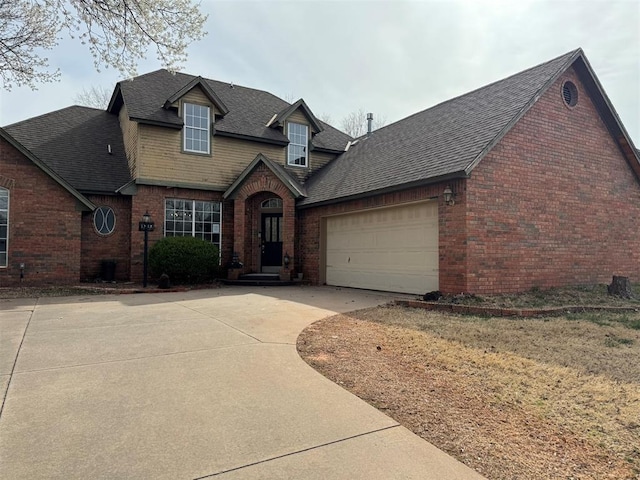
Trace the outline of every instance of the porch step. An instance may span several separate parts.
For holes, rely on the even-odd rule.
[[[240,275],[239,279],[242,280],[267,281],[272,281],[280,279],[279,274],[275,273],[252,273]]]
[[[228,285],[264,286],[280,286],[293,285],[294,281],[281,281],[279,275],[280,274],[260,273],[254,273],[252,274],[245,274],[240,276],[238,280],[223,279],[222,282]]]

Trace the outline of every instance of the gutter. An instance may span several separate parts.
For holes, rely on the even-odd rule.
[[[471,176],[463,170],[461,171],[430,178],[392,186],[342,197],[333,198],[313,203],[305,203],[297,204],[296,208],[301,210],[311,208],[341,203],[360,199],[372,197],[383,194],[405,190],[416,187],[430,185],[444,182],[450,180],[467,179]]]

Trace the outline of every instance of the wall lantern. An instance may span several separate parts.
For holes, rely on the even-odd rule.
[[[449,185],[447,185],[444,190],[443,192],[444,200],[445,204],[450,205],[454,205],[455,203],[455,198],[454,200],[455,195],[453,191]]]
[[[142,221],[139,222],[139,230],[144,232],[143,274],[143,287],[146,288],[147,287],[148,273],[148,232],[153,231],[154,229],[154,223],[150,215],[147,210],[142,217]]]
[[[287,251],[284,256],[284,267],[288,269],[290,262],[290,258]]]

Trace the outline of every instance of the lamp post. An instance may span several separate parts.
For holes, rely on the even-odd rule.
[[[148,272],[148,232],[153,231],[154,229],[154,223],[147,210],[142,217],[142,221],[139,222],[139,231],[144,231],[144,248],[143,271],[143,287],[146,288],[147,286]]]

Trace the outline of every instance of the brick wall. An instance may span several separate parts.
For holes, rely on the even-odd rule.
[[[104,196],[92,195],[87,197],[98,207],[109,207],[113,209],[116,219],[114,231],[108,235],[100,235],[94,227],[93,212],[87,212],[82,215],[81,275],[81,280],[86,281],[92,281],[101,276],[102,260],[112,260],[116,261],[115,277],[116,281],[125,281],[130,279],[130,250],[131,228],[131,197],[125,196]]]
[[[260,164],[245,181],[235,195],[235,207],[237,212],[234,225],[234,249],[240,254],[240,259],[244,264],[244,273],[260,271],[260,242],[257,238],[257,232],[260,227],[260,202],[268,198],[275,197],[281,198],[283,203],[283,254],[288,253],[294,265],[296,261],[295,234],[296,225],[295,200],[291,192],[273,172],[263,164]]]
[[[439,197],[439,289],[448,292],[460,292],[464,290],[465,284],[466,247],[464,238],[465,218],[465,180],[461,180],[431,185],[330,205],[298,210],[298,222],[297,237],[299,244],[300,262],[295,264],[296,271],[301,271],[306,279],[315,284],[324,283],[322,251],[324,244],[323,220],[328,216],[351,213],[359,210],[392,206]],[[446,185],[451,186],[456,193],[456,204],[452,206],[443,204],[442,193]],[[451,235],[452,230],[459,234]]]
[[[81,207],[79,202],[68,192],[3,139],[0,139],[0,186],[9,189],[9,239],[8,268],[0,268],[0,286],[46,284],[64,284],[77,283],[80,279],[81,217]],[[20,280],[20,262],[25,264],[24,279]]]
[[[130,242],[131,248],[130,265],[132,281],[141,282],[143,277],[143,269],[144,233],[138,230],[138,225],[144,213],[148,211],[155,224],[155,230],[148,233],[149,243],[149,249],[157,241],[164,237],[164,215],[165,199],[173,198],[178,199],[209,201],[218,202],[222,201],[222,192],[217,192],[171,187],[138,185],[137,194],[131,197],[131,238]],[[222,262],[223,266],[230,263],[233,243],[233,202],[225,201],[222,206],[221,246]],[[149,276],[149,281],[153,280]]]
[[[603,123],[574,71],[570,69],[552,86],[475,169],[468,183],[467,196],[469,208],[467,215],[468,265],[466,290],[481,293],[522,291],[534,287],[547,287],[571,284],[609,283],[613,274],[629,276],[636,281],[640,280],[640,186],[629,165]],[[568,108],[560,96],[562,81],[570,79],[578,88],[579,99],[576,107]]]

